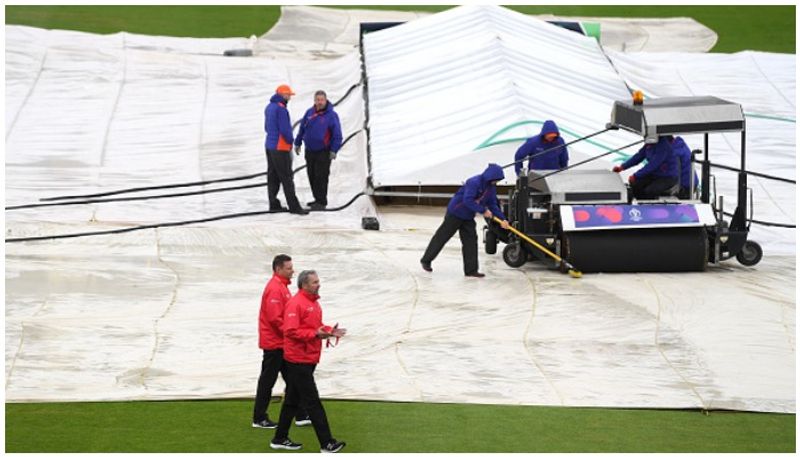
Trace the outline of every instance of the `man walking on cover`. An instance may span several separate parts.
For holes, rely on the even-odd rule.
[[[301,450],[303,444],[291,442],[287,434],[298,407],[304,408],[308,413],[323,453],[335,453],[344,448],[345,443],[335,440],[331,433],[326,413],[321,402],[314,378],[314,372],[319,361],[322,348],[322,340],[343,337],[346,333],[345,329],[323,325],[322,320],[322,312],[319,301],[320,279],[314,270],[307,270],[300,273],[298,280],[299,291],[287,304],[284,315],[284,347],[285,373],[287,384],[287,394],[282,406],[277,431],[269,446],[274,449]]]

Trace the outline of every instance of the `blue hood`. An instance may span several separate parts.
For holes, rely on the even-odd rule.
[[[555,122],[551,120],[546,120],[543,125],[540,134],[543,138],[546,134],[551,133],[555,133],[560,135],[560,132]]]
[[[504,173],[502,167],[499,165],[493,163],[488,165],[485,171],[481,175],[484,182],[499,181],[504,179]]]
[[[277,93],[276,93],[270,98],[270,102],[281,103],[287,104],[288,103],[284,98],[283,96]]]

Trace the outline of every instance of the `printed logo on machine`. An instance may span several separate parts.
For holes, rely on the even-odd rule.
[[[621,205],[573,206],[572,209],[576,228],[610,227],[619,226],[636,226],[674,224],[699,223],[699,216],[696,209],[693,205],[652,204],[654,205]]]

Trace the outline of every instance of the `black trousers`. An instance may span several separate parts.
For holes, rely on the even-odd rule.
[[[327,416],[321,402],[313,375],[316,365],[306,364],[297,364],[286,361],[284,375],[287,382],[287,393],[281,409],[279,421],[274,440],[279,441],[287,438],[292,419],[297,415],[298,408],[302,408],[307,412],[318,439],[321,447],[327,444],[332,438]]]
[[[279,151],[273,150],[266,150],[267,168],[267,178],[269,205],[271,209],[277,209],[280,205],[277,195],[280,188],[282,185],[289,211],[295,211],[302,208],[296,196],[293,178],[292,163],[292,152]]]
[[[263,350],[263,355],[260,375],[258,381],[253,414],[253,422],[259,422],[268,418],[267,410],[272,394],[272,390],[277,379],[279,372],[283,374],[285,382],[286,380],[284,365],[283,352],[282,348],[273,350]],[[296,413],[298,418],[304,417],[306,415],[304,410],[300,410]]]
[[[678,177],[661,177],[645,176],[635,181],[632,186],[634,198],[639,199],[654,199],[659,197],[665,195],[666,191],[673,187],[678,181]]]
[[[465,275],[478,272],[478,238],[474,219],[467,220],[463,220],[447,213],[442,223],[435,233],[428,246],[420,262],[430,263],[436,258],[450,238],[458,231],[460,238],[462,245],[462,253]]]
[[[307,167],[307,173],[315,203],[316,202],[323,205],[327,205],[327,194],[330,170],[331,160],[329,151],[306,151],[305,156]]]

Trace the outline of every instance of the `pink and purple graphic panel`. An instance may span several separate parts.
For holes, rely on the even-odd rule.
[[[696,208],[692,205],[606,205],[602,206],[571,206],[575,229],[625,227],[675,225],[689,225],[700,224],[701,220]]]

